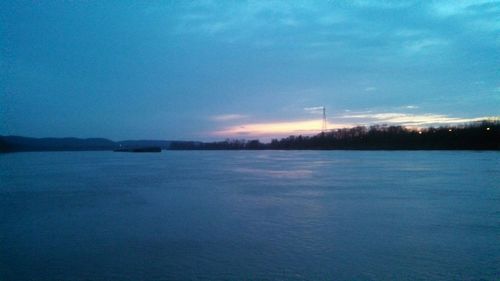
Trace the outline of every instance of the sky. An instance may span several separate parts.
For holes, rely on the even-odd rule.
[[[321,131],[322,107],[326,108],[329,129],[359,125],[389,124],[419,127],[467,122],[500,115],[500,0],[404,1],[335,1],[187,1],[1,1],[0,6],[0,135],[19,135],[35,137],[103,137],[115,140],[134,139],[216,140],[228,138],[249,139],[266,139],[294,134],[312,134]]]

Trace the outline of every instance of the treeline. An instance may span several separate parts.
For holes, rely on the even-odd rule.
[[[196,142],[171,143],[170,149],[177,150],[245,150],[266,149],[289,150],[329,150],[340,149],[363,150],[500,150],[500,121],[483,121],[460,126],[440,127],[436,128],[432,127],[418,130],[397,126],[376,125],[368,127],[361,126],[334,130],[312,136],[291,136],[280,139],[274,139],[269,143],[262,143],[258,140],[227,140],[219,142],[210,142],[206,143]]]
[[[364,150],[500,150],[500,120],[484,121],[461,126],[430,128],[418,130],[397,126],[391,126],[379,125],[367,127],[363,126],[334,130],[312,136],[291,136],[280,139],[274,139],[269,143],[262,143],[258,140],[228,140],[216,142],[175,141],[139,140],[114,142],[110,140],[99,138],[86,139],[70,138],[31,138],[15,136],[0,136],[0,152],[29,151],[67,151],[108,150],[153,146],[163,149],[180,150],[261,150],[265,149],[288,150],[326,150],[341,149]]]
[[[250,150],[263,149],[269,149],[269,144],[262,143],[258,140],[250,140],[250,141],[234,139],[226,139],[228,140],[217,142],[175,142],[175,141],[170,144],[170,150],[242,150],[246,149]]]

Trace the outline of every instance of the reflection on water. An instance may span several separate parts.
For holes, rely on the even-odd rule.
[[[311,177],[314,172],[311,170],[299,169],[293,170],[284,170],[286,169],[284,166],[283,170],[268,170],[264,169],[244,168],[235,168],[234,171],[237,172],[245,173],[249,174],[253,176],[262,176],[276,178],[284,178],[295,179]]]
[[[108,152],[21,153],[0,155],[0,280],[316,280],[493,280],[498,278],[500,219],[500,167],[497,152],[423,152],[301,151],[184,151],[155,154],[120,154]]]

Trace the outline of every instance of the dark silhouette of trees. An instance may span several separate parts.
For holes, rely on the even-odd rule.
[[[263,149],[267,149],[266,144],[262,144],[259,140],[252,140],[248,141],[235,139],[226,139],[225,141],[215,142],[209,142],[205,143],[199,142],[172,142],[170,146],[170,150],[241,150],[245,149],[252,150]]]
[[[415,129],[411,129],[400,126],[374,125],[369,127],[358,126],[358,127],[338,129],[311,136],[290,136],[279,140],[274,138],[270,143],[264,144],[256,140],[247,141],[243,140],[226,140],[222,142],[198,143],[192,146],[186,145],[180,147],[173,143],[170,149],[206,149],[219,150],[268,149],[291,150],[330,150],[337,149],[360,150],[500,150],[500,121],[483,121],[465,125],[446,127]]]
[[[97,138],[88,139],[68,138],[31,138],[15,136],[0,136],[0,152],[19,151],[73,151],[96,150],[113,150],[119,148],[129,148],[153,146],[175,150],[260,150],[264,149],[287,150],[332,150],[336,149],[355,150],[500,150],[500,120],[494,121],[482,121],[459,126],[416,129],[411,129],[399,126],[375,125],[368,127],[362,126],[333,130],[312,136],[291,136],[280,139],[274,139],[269,143],[262,143],[258,140],[227,139],[219,142],[169,141],[158,141],[150,140],[114,142],[110,140]]]

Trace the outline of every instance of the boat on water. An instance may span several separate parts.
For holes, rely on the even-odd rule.
[[[134,152],[138,153],[153,152],[161,152],[161,147],[136,147],[134,148],[118,148],[113,151],[116,152]]]

